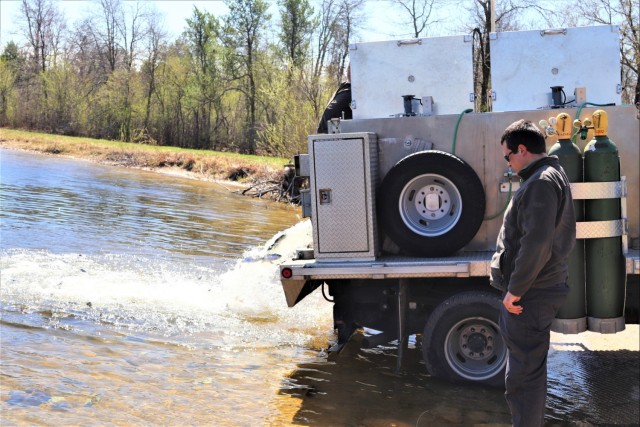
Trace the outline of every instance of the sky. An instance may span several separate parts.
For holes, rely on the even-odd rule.
[[[185,20],[191,16],[193,9],[192,5],[196,5],[200,10],[210,12],[218,18],[227,13],[228,9],[222,0],[148,0],[164,17],[165,27],[169,32],[172,39],[177,38],[185,27]],[[363,32],[361,41],[375,41],[401,38],[392,34],[396,31],[393,21],[389,17],[390,0],[368,0],[365,4],[365,12],[367,20],[367,30]],[[21,14],[20,10],[21,0],[0,0],[0,48],[4,47],[8,41],[13,40],[17,42],[21,38],[18,24]],[[94,2],[83,0],[59,0],[58,3],[66,18],[69,25],[80,19],[92,8],[96,7]],[[276,1],[268,0],[273,6],[271,11],[273,18],[277,18],[277,10]],[[318,2],[312,0],[312,5],[316,6]],[[124,0],[125,5],[130,1]]]

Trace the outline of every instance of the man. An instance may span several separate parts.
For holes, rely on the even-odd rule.
[[[491,262],[491,285],[505,292],[500,315],[501,333],[508,348],[508,356],[505,380],[507,402],[510,408],[514,426],[543,426],[547,387],[547,360],[551,324],[568,293],[567,279],[568,275],[567,257],[575,244],[576,226],[569,182],[556,156],[547,156],[544,135],[529,121],[520,120],[510,125],[502,135],[501,146],[505,159],[522,180],[521,186],[508,205],[497,241],[497,248]]]
[[[328,134],[328,122],[333,118],[352,119],[351,100],[350,65],[350,63],[347,68],[347,81],[341,83],[330,101],[326,107],[318,125],[317,133]]]

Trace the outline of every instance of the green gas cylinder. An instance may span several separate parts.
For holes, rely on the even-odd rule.
[[[609,237],[589,238],[585,240],[586,290],[588,330],[604,333],[613,333],[624,330],[624,307],[626,272],[624,256],[622,250],[622,236],[615,235]],[[616,145],[607,137],[608,120],[606,111],[598,110],[592,116],[595,135],[584,149],[584,182],[611,182],[620,181],[619,155]],[[585,204],[585,218],[586,222],[621,220],[621,206],[619,198],[602,199],[586,199]]]
[[[552,330],[555,332],[576,334],[587,330],[585,278],[585,244],[583,239],[578,239],[574,248],[569,255],[568,262],[569,271],[568,284],[570,290],[567,299],[559,311],[552,325]],[[583,158],[579,147],[573,143],[571,139],[573,126],[570,117],[567,113],[559,113],[556,119],[556,131],[559,141],[550,148],[548,155],[556,155],[570,182],[583,182]],[[584,221],[584,201],[574,199],[574,209],[577,223]]]

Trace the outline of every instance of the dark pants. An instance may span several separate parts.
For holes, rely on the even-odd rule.
[[[528,426],[543,426],[547,389],[547,357],[550,341],[550,329],[557,312],[564,302],[570,289],[564,284],[555,287],[542,289],[532,288],[525,294],[517,304],[523,306],[523,312],[519,315],[510,314],[503,305],[501,308],[500,319],[501,334],[508,348],[508,357],[505,380],[506,391],[505,396],[511,412],[513,425],[517,427]]]

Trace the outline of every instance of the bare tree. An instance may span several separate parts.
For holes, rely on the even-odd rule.
[[[326,97],[332,93],[345,74],[350,45],[356,33],[361,27],[363,18],[362,13],[364,5],[364,0],[323,0],[318,19],[319,24],[318,31],[315,37],[317,43],[311,63],[303,79],[303,84],[306,96],[312,104],[316,116],[321,115],[321,110],[326,104]],[[329,76],[327,83],[323,84],[323,76]]]
[[[120,33],[119,29],[124,28],[124,14],[120,0],[98,0],[100,8],[95,11],[90,28],[94,36],[95,43],[107,67],[106,72],[114,72],[121,56],[121,44],[118,38]]]
[[[523,12],[527,10],[537,12],[543,17],[553,12],[543,7],[541,3],[535,0],[511,0],[498,4],[493,12],[491,6],[492,0],[473,0],[472,6],[469,10],[472,21],[466,30],[474,35],[474,60],[477,67],[474,71],[475,91],[477,95],[476,110],[481,111],[490,111],[490,92],[491,88],[490,79],[491,62],[490,41],[489,37],[495,23],[495,31],[512,31],[520,28],[519,18]]]
[[[33,69],[42,72],[46,71],[48,65],[55,62],[61,40],[62,33],[65,28],[65,23],[64,18],[54,2],[50,0],[22,0],[21,8],[23,23],[23,29],[30,48],[33,59]]]
[[[348,63],[347,62],[349,47],[357,31],[361,28],[363,20],[362,12],[364,5],[364,0],[342,0],[340,11],[340,18],[339,23],[334,40],[336,41],[332,57],[334,59],[330,65],[335,70],[334,75],[337,81],[343,78]]]
[[[66,58],[73,68],[79,79],[86,82],[86,90],[85,97],[91,96],[106,79],[104,70],[101,64],[101,55],[95,40],[93,32],[93,26],[91,20],[83,20],[78,22],[68,38]]]
[[[128,12],[130,13],[123,12],[122,19],[116,22],[120,37],[122,41],[123,61],[126,68],[131,71],[139,53],[138,44],[146,37],[148,28],[146,24],[149,13],[143,8],[140,2],[131,3]]]
[[[417,38],[421,37],[429,25],[437,23],[439,21],[433,19],[433,15],[438,6],[438,2],[435,0],[394,0],[394,3],[398,5],[408,14],[409,18],[407,24],[411,26],[413,30],[411,36]]]
[[[622,70],[622,83],[625,89],[623,93],[624,101],[636,104],[640,103],[640,85],[638,77],[640,66],[640,3],[636,0],[585,0],[576,2],[574,6],[583,20],[590,24],[620,25],[621,41],[620,49]]]

